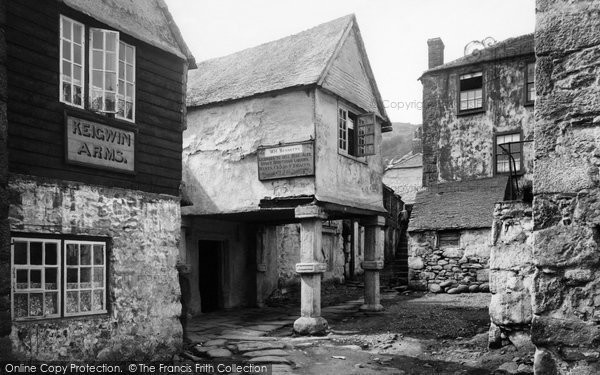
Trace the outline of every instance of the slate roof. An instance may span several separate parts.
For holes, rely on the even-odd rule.
[[[394,161],[394,160],[387,166],[385,170],[396,169],[400,169],[413,168],[422,167],[422,153],[418,153],[414,154],[411,153],[406,155],[398,160]]]
[[[350,28],[354,28],[358,36],[359,48],[363,48],[355,17],[351,14],[317,26],[299,33],[237,52],[229,55],[200,62],[196,71],[189,73],[188,81],[187,105],[191,107],[224,102],[248,97],[259,94],[290,88],[320,84],[320,80],[326,73],[347,35]],[[371,77],[373,90],[377,100],[380,113],[391,126],[374,80]],[[369,63],[365,60],[365,70],[370,74]]]
[[[492,216],[495,203],[504,200],[508,177],[503,175],[495,177],[465,181],[442,183],[432,186],[418,192],[413,208],[408,231],[440,230],[447,229],[491,228],[492,223]]]
[[[530,54],[534,55],[534,34],[531,33],[501,41],[491,46],[474,52],[469,55],[464,56],[460,58],[434,68],[428,70],[423,73],[423,75],[457,67],[478,63]]]
[[[189,62],[189,68],[195,68],[195,60],[184,41],[179,30],[163,0],[63,0],[66,5],[133,37],[179,57]]]

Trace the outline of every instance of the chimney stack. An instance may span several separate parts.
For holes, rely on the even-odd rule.
[[[435,37],[437,38],[428,39],[427,43],[428,45],[428,64],[429,62],[428,70],[444,64],[444,44],[440,37]]]
[[[412,153],[414,154],[421,153],[422,151],[422,127],[418,127],[414,132],[413,134],[412,147]]]

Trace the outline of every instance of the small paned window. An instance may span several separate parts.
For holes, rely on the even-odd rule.
[[[12,287],[12,315],[14,320],[40,319],[93,314],[106,313],[106,243],[95,241],[64,241],[57,239],[27,238],[13,238],[11,255]]]
[[[116,117],[132,121],[135,121],[134,115],[135,111],[135,53],[136,55],[135,47],[121,41],[119,47],[119,80],[118,85],[119,89],[117,97],[117,112]]]
[[[460,76],[460,94],[459,107],[460,111],[467,111],[481,109],[483,108],[483,89],[482,72],[477,72],[475,73],[465,74]]]
[[[338,108],[338,148],[341,154],[359,157],[371,155],[375,155],[375,127],[376,121],[374,112],[361,115],[357,115],[343,108]]]
[[[502,173],[517,172],[521,171],[521,162],[522,152],[521,133],[510,133],[512,134],[496,135],[496,173]]]
[[[83,108],[84,102],[83,98],[84,78],[84,49],[85,51],[84,25],[80,23],[63,16],[60,16],[60,93],[59,97],[60,101],[74,106]]]
[[[60,16],[60,101],[77,107],[84,108],[102,114],[131,122],[135,122],[136,60],[136,48],[120,40],[120,33],[116,31],[97,28],[88,28],[88,65],[85,64],[85,37],[86,29],[84,25],[64,16]],[[87,101],[83,96],[87,92]],[[88,77],[86,83],[84,76]]]
[[[526,104],[532,104],[536,101],[535,80],[535,63],[528,63],[526,69],[526,75],[525,73],[526,83],[525,87],[526,93]]]
[[[90,88],[89,92],[90,100],[90,109],[94,111],[105,113],[116,113],[117,76],[119,36],[118,32],[107,30],[92,28],[90,31],[90,54],[89,58],[91,66],[90,73]]]

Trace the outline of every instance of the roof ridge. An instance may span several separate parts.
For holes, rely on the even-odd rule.
[[[292,34],[287,35],[280,38],[268,41],[252,46],[230,53],[225,55],[219,56],[204,60],[200,61],[199,64],[207,63],[230,57],[251,50],[256,49],[263,46],[276,43],[282,41],[286,39],[290,39],[299,35],[320,27],[337,22],[345,18],[349,18],[356,19],[353,13],[325,22]]]

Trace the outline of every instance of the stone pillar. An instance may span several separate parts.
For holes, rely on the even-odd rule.
[[[534,363],[535,374],[600,374],[600,196],[599,160],[600,154],[600,107],[598,102],[600,67],[600,0],[567,1],[563,0],[537,0],[535,41],[536,59],[535,147],[533,216],[534,220],[534,238],[533,261],[535,268],[532,305],[533,317],[531,335],[536,348]]]
[[[322,248],[322,220],[327,217],[319,206],[298,206],[295,211],[296,218],[300,219],[301,229],[300,262],[296,264],[296,272],[300,274],[301,278],[301,316],[294,323],[294,331],[299,334],[307,335],[324,334],[328,326],[327,321],[321,317],[321,278],[322,274],[326,269],[326,265],[323,261]]]
[[[384,235],[383,228],[385,225],[385,218],[382,216],[376,216],[363,220],[361,224],[365,227],[365,247],[364,260],[361,265],[364,270],[365,290],[365,304],[361,306],[360,311],[380,311],[384,309],[380,302],[380,271],[384,265]]]

